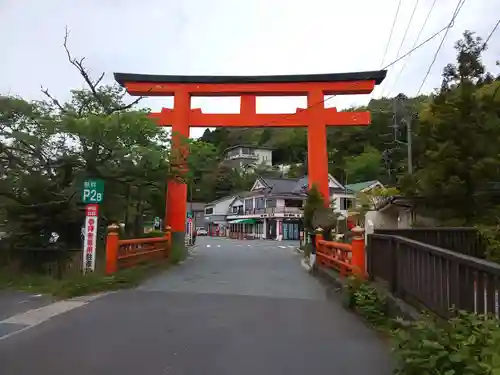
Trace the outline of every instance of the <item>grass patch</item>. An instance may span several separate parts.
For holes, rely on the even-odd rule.
[[[5,270],[0,270],[0,289],[13,289],[51,295],[57,298],[70,298],[100,292],[137,287],[144,280],[159,272],[168,268],[172,261],[168,259],[160,262],[142,264],[135,267],[118,271],[116,274],[108,276],[98,272],[91,273],[86,275],[79,274],[69,275],[60,280],[48,276],[32,274],[14,274]]]

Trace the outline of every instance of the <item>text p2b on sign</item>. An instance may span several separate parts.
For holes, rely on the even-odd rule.
[[[83,186],[81,199],[83,204],[95,204],[102,203],[104,194],[104,181],[97,179],[88,179],[90,180],[85,180]]]

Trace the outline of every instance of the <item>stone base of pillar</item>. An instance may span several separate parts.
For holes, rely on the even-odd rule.
[[[171,235],[172,241],[170,254],[170,258],[173,263],[177,263],[182,261],[186,259],[187,255],[187,250],[185,242],[185,232],[172,232]]]

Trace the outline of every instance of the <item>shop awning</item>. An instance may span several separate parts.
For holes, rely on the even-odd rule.
[[[255,224],[256,222],[256,220],[254,219],[239,219],[228,222],[231,224]]]

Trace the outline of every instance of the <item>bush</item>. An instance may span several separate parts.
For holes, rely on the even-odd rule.
[[[397,360],[397,367],[396,374],[412,375],[431,374],[456,375],[495,375],[500,374],[500,329],[498,320],[492,317],[480,316],[464,312],[459,312],[456,316],[448,321],[444,321],[428,318],[423,320],[407,323],[401,328],[395,331],[394,336],[395,345],[394,350]]]
[[[366,281],[351,276],[345,286],[346,305],[356,311],[377,328],[390,329],[393,342],[393,349],[397,363],[395,374],[406,375],[500,375],[500,321],[495,317],[491,316],[477,315],[461,311],[454,313],[454,317],[448,320],[429,316],[417,321],[407,322],[400,320],[392,320],[388,315],[387,300],[384,295]]]
[[[387,327],[390,321],[387,315],[387,298],[372,285],[366,281],[354,276],[350,276],[345,287],[346,306],[358,312],[362,316],[371,324],[380,328]]]
[[[500,231],[499,226],[493,227],[489,226],[478,226],[477,228],[482,238],[486,245],[486,252],[485,256],[487,260],[498,263],[500,263]]]

